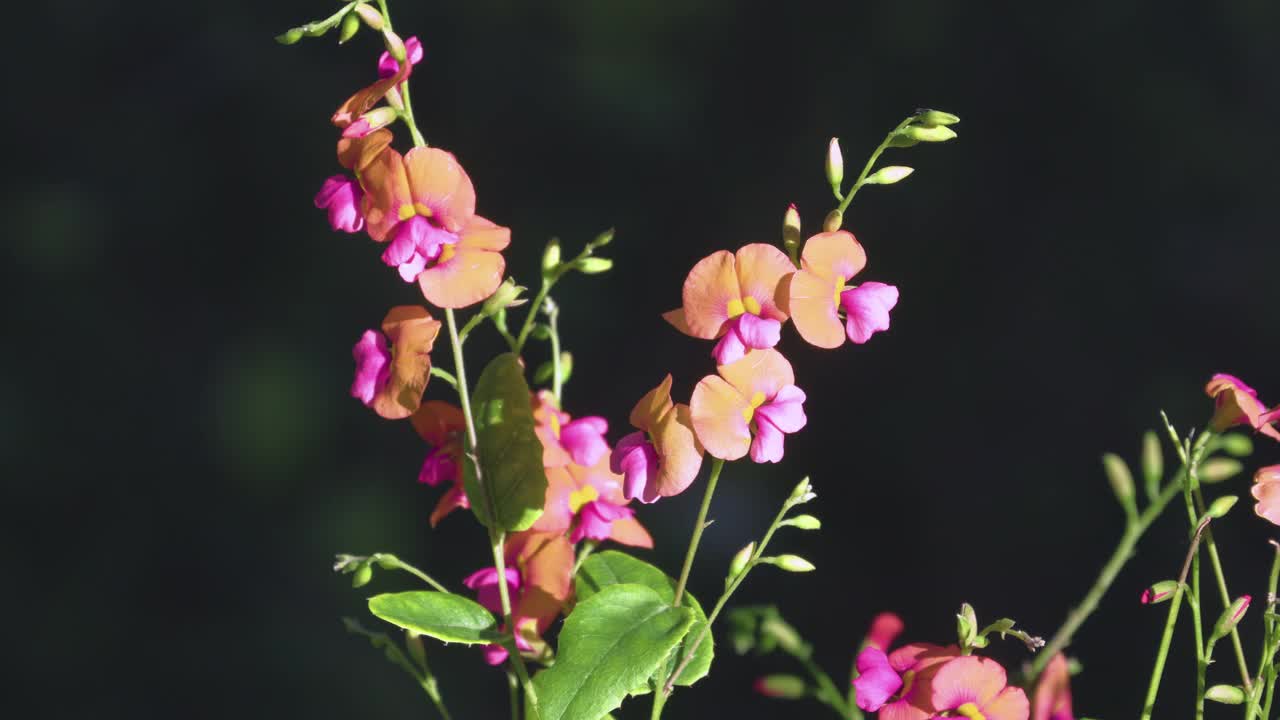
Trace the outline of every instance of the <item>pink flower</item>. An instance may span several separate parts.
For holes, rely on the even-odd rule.
[[[937,711],[969,718],[988,720],[1028,720],[1030,709],[1026,695],[1021,688],[1007,687],[1007,677],[1004,669],[994,660],[972,656],[964,656],[949,661],[938,670],[932,681],[932,702]]]
[[[653,547],[653,540],[648,532],[634,517],[634,511],[624,506],[629,502],[622,494],[622,478],[610,470],[605,458],[601,457],[595,466],[585,467],[572,462],[562,466],[546,468],[548,484],[543,513],[532,527],[535,531],[562,534],[569,531],[571,542],[576,543],[585,538],[597,541],[608,540],[629,546],[649,548]]]
[[[884,650],[870,644],[858,655],[857,666],[860,674],[853,682],[858,707],[866,712],[879,712],[880,720],[925,720],[935,714],[932,698],[933,677],[942,665],[959,655],[959,648],[953,645],[945,647],[924,643],[905,645],[886,656]]]
[[[544,445],[544,467],[561,467],[571,462],[588,467],[596,465],[602,457],[609,453],[609,446],[604,437],[609,425],[603,417],[590,416],[572,420],[570,415],[558,409],[552,394],[544,390],[534,394],[534,405],[535,431]]]
[[[382,336],[378,331],[370,329],[365,331],[353,349],[353,357],[356,363],[356,370],[351,389],[351,395],[367,406],[371,406],[378,389],[384,385],[390,373],[390,352],[386,349]]]
[[[1255,508],[1255,513],[1275,525],[1280,525],[1280,465],[1274,465],[1261,468],[1255,473],[1253,486],[1251,492],[1256,501]]]
[[[502,665],[509,658],[509,652],[504,646],[496,644],[485,645],[482,651],[485,662],[492,666]],[[516,632],[514,637],[518,649],[521,653],[532,652],[534,648],[526,638],[524,632]],[[524,623],[524,625],[530,625],[532,621]],[[505,631],[505,625],[501,628]]]
[[[696,386],[691,398],[691,419],[698,438],[710,455],[725,460],[735,460],[747,454],[757,463],[777,462],[783,458],[783,436],[801,430],[807,422],[802,406],[807,397],[794,383],[794,373],[786,359],[774,349],[751,351],[739,361],[717,368],[719,374],[705,377]]]
[[[874,646],[868,646],[858,656],[856,664],[858,675],[854,682],[858,707],[865,711],[877,711],[888,702],[890,698],[903,687],[903,679],[892,667],[884,650]]]
[[[1070,678],[1066,658],[1059,652],[1050,661],[1038,680],[1034,696],[1032,720],[1074,720],[1070,687]]]
[[[846,312],[846,334],[852,342],[860,344],[867,342],[874,332],[888,330],[890,325],[889,312],[896,305],[899,295],[898,289],[894,286],[878,282],[866,282],[854,288],[843,291],[840,296],[841,306]]]
[[[585,538],[597,542],[610,539],[614,522],[623,519],[631,519],[634,515],[634,511],[629,508],[600,499],[583,504],[578,512],[578,522],[571,533],[569,541],[576,543]]]
[[[332,229],[352,233],[358,232],[364,228],[364,218],[360,209],[363,193],[358,183],[353,179],[344,175],[334,175],[327,179],[313,200],[317,209],[327,209],[328,219]]]
[[[624,474],[624,496],[647,503],[682,493],[698,475],[704,451],[693,430],[688,405],[673,403],[671,396],[672,376],[668,374],[660,384],[641,398],[631,412],[629,420],[639,431],[622,437],[609,459],[612,472]]]
[[[904,629],[904,624],[900,617],[891,612],[882,612],[874,617],[869,631],[864,641],[864,645],[878,648],[887,653],[889,648]]]
[[[477,603],[496,614],[502,614],[500,591],[498,584],[498,570],[493,567],[487,567],[473,573],[463,580],[463,584],[477,593]],[[516,591],[521,587],[521,579],[519,571],[512,567],[506,567],[505,574],[508,593],[509,598],[516,598]]]
[[[822,348],[835,348],[843,343],[846,336],[854,343],[866,343],[873,333],[889,329],[889,312],[899,300],[897,287],[878,282],[866,282],[850,288],[845,284],[866,266],[866,252],[850,232],[844,231],[818,233],[807,240],[802,253],[801,269],[795,272],[784,285],[788,311],[799,334],[809,343]],[[845,314],[843,331],[840,320],[840,310]]]
[[[1280,440],[1280,431],[1272,424],[1280,420],[1280,406],[1269,411],[1258,397],[1256,391],[1241,380],[1230,374],[1214,374],[1204,390],[1215,402],[1215,412],[1209,426],[1216,432],[1221,432],[1235,425],[1248,425],[1255,430],[1276,440]]]
[[[400,68],[399,62],[388,52],[382,52],[378,62],[378,73],[380,78],[386,78],[396,75]],[[418,37],[412,36],[405,40],[406,57],[412,66],[420,63],[424,56],[423,47]]]
[[[368,329],[353,348],[356,370],[350,394],[386,419],[401,419],[410,416],[418,409],[430,375],[430,353],[441,326],[422,306],[397,306],[389,311],[382,323],[382,331],[390,342],[391,348],[389,353],[378,331]]]

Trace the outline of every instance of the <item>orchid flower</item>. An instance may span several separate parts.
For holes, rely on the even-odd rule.
[[[1280,421],[1280,407],[1268,410],[1258,397],[1256,391],[1238,378],[1228,374],[1214,374],[1204,390],[1215,402],[1215,412],[1209,426],[1216,432],[1221,432],[1233,426],[1244,424],[1273,439],[1280,440],[1280,431],[1273,424]]]
[[[430,526],[435,527],[441,519],[459,507],[468,508],[469,503],[463,487],[462,438],[465,427],[465,420],[460,408],[442,401],[433,400],[425,402],[411,417],[410,421],[418,433],[431,447],[419,473],[418,481],[432,487],[448,482],[449,488],[440,498],[430,517]]]
[[[860,652],[856,662],[858,676],[853,682],[857,706],[864,711],[879,712],[880,720],[926,720],[934,716],[935,710],[932,703],[933,677],[942,665],[960,655],[960,649],[953,645],[944,647],[926,643],[918,643],[904,646],[887,655],[884,649],[870,643]]]
[[[1047,664],[1036,685],[1030,720],[1074,720],[1070,687],[1070,676],[1066,658],[1059,652]]]
[[[431,362],[430,353],[442,323],[433,319],[427,310],[420,306],[398,306],[391,309],[383,320],[382,333],[367,329],[352,351],[357,366],[350,394],[383,417],[390,419],[401,419],[410,416],[418,409],[430,375]],[[390,342],[390,351],[386,346],[383,333]]]
[[[704,451],[693,430],[689,406],[672,402],[671,395],[672,378],[669,373],[658,386],[644,395],[631,411],[629,422],[640,431],[625,436],[619,441],[610,458],[610,470],[624,475],[624,494],[627,499],[637,499],[644,503],[652,503],[661,497],[671,497],[684,491],[695,479],[700,469]]]
[[[683,307],[664,314],[664,318],[683,333],[701,339],[721,339],[712,351],[717,364],[725,365],[740,359],[748,350],[772,348],[780,339],[781,326],[788,316],[779,292],[783,279],[795,271],[795,267],[781,250],[769,244],[748,244],[734,253],[719,251],[699,261],[689,273],[683,287]]]
[[[802,252],[801,267],[790,279],[786,286],[787,307],[797,330],[803,339],[816,347],[833,348],[840,346],[847,336],[850,341],[860,344],[867,342],[874,333],[889,329],[889,313],[899,300],[897,287],[877,282],[866,282],[854,287],[845,286],[847,282],[866,266],[866,252],[850,232],[844,231],[820,233],[808,238]],[[841,310],[845,318],[842,328]]]
[[[754,462],[778,462],[783,456],[783,435],[796,432],[805,426],[807,420],[802,405],[807,396],[794,383],[794,373],[788,361],[774,349],[751,351],[738,361],[717,368],[719,374],[704,377],[695,388],[691,400],[691,419],[698,438],[710,455],[725,460],[735,460],[749,453]]]
[[[1030,708],[1025,692],[1020,688],[1008,687],[1005,669],[993,659],[974,656],[963,656],[949,661],[938,670],[932,681],[932,702],[938,713],[978,720],[1028,720]]]

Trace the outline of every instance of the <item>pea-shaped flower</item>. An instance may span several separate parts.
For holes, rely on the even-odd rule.
[[[644,503],[652,503],[663,497],[671,497],[684,491],[695,479],[700,469],[704,450],[693,430],[689,405],[674,403],[671,398],[672,377],[669,373],[658,386],[644,395],[630,413],[630,423],[640,431],[624,436],[617,444],[610,458],[611,470],[624,475],[623,489],[626,499],[637,499]]]
[[[899,294],[896,287],[878,282],[867,282],[851,287],[845,284],[866,266],[866,252],[850,232],[844,231],[820,233],[808,238],[802,252],[801,268],[790,278],[786,288],[787,308],[798,332],[809,343],[822,348],[836,348],[847,338],[857,344],[866,343],[875,332],[887,330],[890,324],[889,313],[897,303]]]
[[[367,329],[352,351],[357,366],[350,394],[383,417],[390,419],[407,418],[418,409],[430,375],[431,362],[430,353],[441,326],[422,306],[398,306],[389,311],[382,323],[382,333]]]
[[[802,405],[806,398],[805,393],[794,384],[794,373],[788,361],[777,350],[752,350],[738,361],[717,368],[719,374],[705,377],[698,383],[691,397],[691,419],[698,438],[711,456],[726,460],[735,460],[749,453],[754,462],[777,462],[783,458],[783,435],[799,431],[807,422]]]

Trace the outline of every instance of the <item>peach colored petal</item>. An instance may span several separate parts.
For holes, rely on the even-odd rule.
[[[780,283],[786,277],[796,271],[796,267],[780,249],[773,245],[757,243],[743,246],[735,254],[738,283],[743,298],[752,297],[759,303],[761,310],[757,313],[760,317],[782,321],[787,319],[785,295],[780,293]]]
[[[576,489],[589,485],[595,488],[599,498],[613,505],[623,506],[629,503],[623,493],[622,485],[623,479],[622,475],[613,472],[610,468],[610,461],[609,454],[605,453],[594,466],[588,467],[576,464],[570,464],[567,469],[574,481]]]
[[[664,320],[665,320],[679,331],[685,335],[694,336],[693,332],[690,330],[683,307],[661,314]]]
[[[465,493],[460,485],[454,485],[439,499],[429,518],[431,527],[435,528],[443,518],[457,509],[469,507]]]
[[[828,349],[839,347],[846,339],[845,329],[838,316],[835,299],[836,291],[835,282],[809,270],[799,270],[791,276],[786,286],[789,309],[792,321],[797,331],[805,341],[815,346]]]
[[[744,456],[750,447],[751,437],[748,422],[743,412],[751,408],[747,398],[722,377],[711,375],[703,378],[694,389],[691,400],[691,422],[699,441],[712,456],[725,460],[735,460]]]
[[[550,626],[570,596],[572,591],[571,572],[574,559],[573,547],[563,533],[538,533],[526,531],[513,536],[508,543],[507,551],[514,564],[521,572],[523,584],[513,613],[518,617],[536,619],[539,634],[544,633]]]
[[[1066,657],[1061,653],[1057,653],[1046,666],[1037,683],[1034,696],[1033,720],[1055,720],[1066,717],[1072,717],[1072,706],[1069,682],[1070,677]]]
[[[1029,702],[1025,693],[1021,688],[1005,687],[995,698],[984,705],[982,709],[983,714],[987,720],[1028,720],[1029,714]]]
[[[499,252],[505,249],[510,243],[511,232],[509,228],[497,224],[481,216],[473,216],[460,232],[459,246],[473,249]]]
[[[932,708],[925,710],[904,700],[899,700],[884,705],[877,714],[878,720],[927,720],[933,716]]]
[[[414,428],[425,441],[434,446],[442,445],[453,439],[453,435],[465,428],[465,419],[460,408],[444,401],[431,400],[426,402],[411,416],[410,420]]]
[[[669,497],[681,494],[696,478],[701,466],[704,449],[693,429],[690,406],[677,403],[671,411],[666,413],[652,429],[654,446],[660,458],[658,474],[654,484],[659,496]]]
[[[400,221],[401,207],[412,205],[412,198],[402,156],[395,149],[387,148],[365,167],[360,176],[361,186],[365,193],[362,210],[366,220],[369,236],[376,241],[382,242]]]
[[[571,494],[578,489],[578,484],[571,476],[565,467],[550,467],[545,469],[548,484],[546,492],[543,513],[534,524],[531,529],[538,532],[563,533],[568,531],[572,522],[573,514],[570,504]]]
[[[405,155],[404,159],[414,202],[431,210],[433,217],[440,226],[451,232],[459,232],[471,219],[475,212],[476,196],[473,184],[453,154],[436,148],[415,147]]]
[[[933,679],[932,686],[933,703],[938,710],[953,710],[968,702],[974,703],[981,708],[991,701],[1008,684],[1005,670],[994,660],[972,656],[964,656],[950,661],[941,667]]]
[[[358,91],[346,100],[334,113],[331,120],[334,125],[340,128],[346,128],[360,116],[366,113],[385,97],[390,90],[402,82],[408,77],[411,67],[410,63],[406,63],[396,74],[380,80]]]
[[[1254,509],[1257,515],[1276,525],[1280,525],[1280,481],[1263,481],[1254,483],[1251,489],[1252,495],[1257,502]]]
[[[692,268],[685,281],[682,292],[684,316],[691,336],[706,339],[714,339],[721,334],[724,323],[730,319],[729,302],[742,300],[738,283],[734,255],[726,251],[718,251],[701,260]]]
[[[866,265],[866,252],[850,232],[841,230],[816,234],[808,239],[802,251],[802,268],[814,273],[827,280],[831,280],[838,276],[846,282],[861,271]]]
[[[398,306],[390,310],[383,322],[382,327],[390,342],[392,349],[391,372],[386,383],[375,395],[372,406],[379,415],[389,419],[400,419],[411,416],[418,408],[429,378],[431,364],[430,353],[442,324],[432,318],[422,306]]]
[[[741,360],[717,368],[719,374],[745,398],[751,398],[758,392],[763,394],[765,398],[772,398],[782,387],[794,384],[794,373],[790,364],[781,353],[772,349],[750,350]]]
[[[613,521],[609,539],[614,542],[629,546],[650,549],[654,547],[653,538],[635,517],[628,518],[621,518]]]
[[[650,431],[666,413],[670,411],[673,405],[670,395],[672,384],[672,376],[668,373],[661,383],[647,393],[639,400],[630,413],[629,420],[632,425],[641,430]]]
[[[425,270],[418,276],[418,282],[425,298],[438,307],[455,309],[467,307],[487,299],[501,284],[505,268],[505,259],[500,253],[469,248],[459,243],[452,257]]]
[[[339,163],[344,167],[359,174],[390,145],[392,138],[391,130],[381,129],[361,138],[341,138],[337,144],[337,154]]]

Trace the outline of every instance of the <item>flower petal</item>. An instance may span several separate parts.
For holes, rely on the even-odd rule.
[[[1007,683],[1005,670],[994,660],[972,656],[964,656],[949,661],[939,669],[932,682],[932,702],[938,710],[953,710],[966,703],[973,702],[981,708],[997,696]]]
[[[609,452],[609,445],[603,436],[607,432],[608,424],[604,417],[590,416],[573,420],[562,427],[559,441],[569,454],[574,463],[588,467],[594,465]]]
[[[505,269],[505,259],[500,253],[463,247],[460,242],[452,257],[424,270],[417,278],[424,297],[433,304],[443,308],[463,308],[480,302],[488,298],[500,286]]]
[[[547,467],[545,471],[548,483],[544,505],[544,510],[532,527],[535,532],[563,533],[568,531],[572,523],[573,513],[570,502],[571,494],[578,489],[578,485],[565,467]]]
[[[750,448],[750,455],[752,460],[757,463],[775,463],[781,461],[784,455],[784,441],[785,435],[774,425],[764,417],[758,417],[755,424],[755,431]]]
[[[782,323],[778,320],[770,318],[763,318],[750,313],[745,313],[736,319],[738,323],[737,330],[745,346],[752,349],[765,349],[774,347],[779,342]]]
[[[779,293],[781,281],[796,271],[796,267],[778,247],[770,244],[755,243],[743,246],[735,253],[737,277],[742,299],[753,297],[762,308],[758,314],[764,318],[780,321],[787,320],[786,302]]]
[[[685,335],[694,336],[693,332],[689,328],[683,307],[662,313],[662,318]]]
[[[756,410],[756,417],[766,419],[784,433],[796,433],[806,425],[807,419],[803,409],[803,404],[806,399],[805,393],[795,385],[789,385],[784,387],[767,403]]]
[[[1073,716],[1067,662],[1063,653],[1057,653],[1046,666],[1037,683],[1034,697],[1033,720],[1072,720]]]
[[[995,698],[984,705],[982,709],[983,714],[987,720],[1028,720],[1030,708],[1027,696],[1021,688],[1011,687],[1005,687]]]
[[[653,432],[655,448],[659,456],[658,474],[653,486],[655,494],[651,499],[641,498],[645,502],[652,502],[659,497],[670,497],[680,494],[689,487],[696,478],[701,466],[704,449],[693,429],[690,406],[676,403],[673,411],[663,416]]]
[[[616,543],[633,547],[652,549],[654,545],[653,538],[636,517],[626,517],[615,520],[612,524],[610,535],[608,539]]]
[[[456,484],[440,498],[429,519],[431,527],[436,527],[440,520],[458,508],[470,508],[469,501],[461,485]]]
[[[744,412],[751,408],[746,396],[722,377],[712,375],[704,377],[696,386],[691,397],[691,420],[698,439],[709,454],[721,459],[735,460],[746,455],[751,444],[751,435]],[[745,358],[738,363],[749,362]]]
[[[725,365],[735,362],[743,357],[748,349],[737,329],[738,322],[744,315],[727,322],[727,330],[713,348],[712,355],[718,365]]]
[[[816,234],[807,240],[802,251],[802,268],[811,272],[826,280],[831,281],[838,277],[842,283],[857,275],[866,265],[866,252],[850,232],[841,230]]]
[[[876,712],[896,693],[901,689],[903,682],[899,674],[892,669],[883,650],[877,647],[869,646],[861,651],[857,658],[856,665],[859,675],[853,682],[856,693],[856,705],[863,711]]]
[[[734,255],[726,251],[717,251],[701,260],[692,268],[685,281],[682,292],[684,316],[690,335],[704,339],[713,339],[719,336],[726,321],[730,319],[729,308],[730,301],[741,301],[742,297],[738,283]]]
[[[385,385],[379,389],[372,406],[379,415],[389,419],[399,419],[408,417],[417,410],[429,379],[431,363],[430,353],[442,324],[433,319],[424,307],[418,306],[397,306],[389,311],[381,326],[392,344],[391,372]]]
[[[805,341],[815,346],[828,349],[838,347],[844,342],[845,332],[838,318],[835,299],[837,290],[833,280],[827,279],[809,270],[800,270],[793,274],[786,285],[789,309],[792,321],[797,331]]]
[[[402,157],[395,149],[388,148],[369,163],[360,174],[361,185],[365,193],[362,210],[366,220],[370,237],[376,241],[383,242],[391,231],[400,221],[401,208],[412,204],[408,178]]]
[[[340,164],[345,168],[359,174],[389,146],[393,138],[392,131],[385,129],[380,129],[361,138],[341,138],[337,144],[337,158]]]
[[[473,184],[453,154],[437,148],[415,147],[403,157],[414,202],[429,209],[434,220],[444,229],[456,233],[469,223],[475,213],[476,196]]]
[[[895,286],[877,282],[866,282],[855,288],[844,291],[841,295],[841,304],[847,313],[846,331],[850,340],[859,344],[867,342],[875,332],[890,329],[890,310],[898,303],[899,293]]]
[[[651,390],[642,397],[633,408],[629,417],[629,422],[636,428],[647,431],[651,430],[666,413],[670,411],[673,405],[671,398],[672,376],[668,373],[656,388]]]
[[[1257,502],[1254,509],[1257,515],[1276,525],[1280,525],[1280,481],[1267,481],[1263,482],[1255,482],[1251,489],[1252,495]]]
[[[508,542],[507,551],[513,562],[520,570],[524,585],[513,613],[519,618],[531,618],[537,621],[538,634],[545,633],[562,609],[572,591],[571,574],[574,558],[573,547],[563,533],[539,533],[526,531],[512,536]]]
[[[745,398],[752,398],[758,391],[767,399],[773,398],[783,387],[794,384],[794,372],[789,362],[778,351],[771,349],[749,351],[740,361],[716,368],[719,374],[735,388]]]
[[[421,405],[410,419],[412,426],[425,441],[433,446],[440,446],[452,441],[465,427],[465,418],[460,408],[447,402],[436,400],[429,400]]]
[[[375,397],[389,375],[391,355],[384,346],[383,336],[377,330],[366,330],[353,348],[353,355],[356,365],[355,374],[351,388],[351,395],[367,406],[371,406]]]

